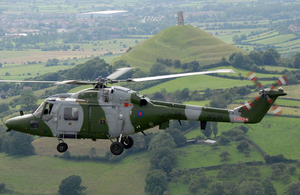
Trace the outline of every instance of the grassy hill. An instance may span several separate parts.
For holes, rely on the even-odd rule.
[[[228,44],[212,36],[208,33],[202,30],[189,25],[183,26],[172,26],[160,32],[146,41],[142,42],[136,46],[128,52],[115,60],[115,61],[122,60],[126,60],[131,66],[136,67],[143,69],[148,69],[149,66],[156,62],[156,58],[169,59],[177,59],[183,62],[189,62],[195,60],[199,61],[202,64],[206,64],[218,62],[223,56],[227,57],[234,52],[246,52],[236,47]]]

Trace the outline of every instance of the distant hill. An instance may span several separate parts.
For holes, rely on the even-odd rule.
[[[212,36],[208,33],[202,30],[195,27],[188,25],[183,26],[173,26],[169,27],[152,37],[147,40],[142,42],[133,48],[128,52],[120,57],[113,61],[126,60],[131,66],[140,68],[144,69],[148,69],[154,62],[155,64],[157,58],[168,59],[177,59],[183,62],[189,62],[194,60],[198,60],[202,64],[206,64],[218,62],[223,56],[228,57],[234,52],[246,52],[234,46],[227,44],[220,40]]]

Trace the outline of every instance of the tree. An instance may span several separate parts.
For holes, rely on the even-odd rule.
[[[261,184],[255,181],[245,181],[241,183],[239,187],[240,194],[247,195],[262,195],[264,194]]]
[[[159,63],[156,63],[152,65],[150,69],[150,75],[154,76],[159,75],[165,74],[166,73],[165,66],[163,64]]]
[[[174,68],[180,68],[181,66],[181,61],[179,60],[174,60],[173,65],[174,63]]]
[[[267,179],[262,182],[262,186],[264,190],[264,194],[267,195],[277,195],[276,189],[275,188],[272,182],[270,181],[272,180]]]
[[[229,58],[230,63],[235,67],[249,69],[249,65],[251,65],[251,61],[249,57],[239,52],[240,53],[233,53]]]
[[[264,52],[263,56],[264,64],[267,65],[275,65],[279,64],[277,63],[280,58],[280,54],[275,49],[272,48],[268,49],[268,50]]]
[[[241,140],[237,146],[238,151],[239,149],[239,152],[245,152],[249,150],[249,145],[247,141],[242,140],[242,142]]]
[[[294,175],[297,169],[298,168],[294,165],[290,165],[288,168],[288,172],[292,175]]]
[[[220,157],[222,161],[227,161],[230,155],[231,154],[227,151],[223,151],[219,156]]]
[[[145,188],[145,192],[150,195],[162,195],[167,189],[167,184],[168,186],[166,174],[164,171],[160,170],[151,170],[147,175],[147,176],[145,180],[146,184]]]
[[[188,67],[189,71],[195,71],[199,70],[200,66],[198,61],[193,61],[187,64],[187,69]]]
[[[157,151],[155,150],[161,148],[165,147],[174,148],[176,145],[171,135],[165,132],[161,132],[155,136],[151,141],[149,146],[149,150],[152,152]]]
[[[300,68],[300,52],[297,52],[293,57],[293,64],[295,68]]]
[[[51,66],[55,66],[59,65],[59,60],[55,58],[53,59],[49,59],[47,62],[46,67]]]
[[[296,182],[289,184],[285,190],[284,193],[286,195],[293,195],[300,194],[300,182]]]
[[[257,65],[259,66],[264,64],[263,58],[262,54],[256,51],[251,51],[249,55],[250,59]]]
[[[37,105],[37,100],[38,100],[37,96],[34,95],[32,90],[31,89],[27,89],[27,90],[22,91],[20,95],[20,99],[21,109],[25,111],[34,111],[32,110],[36,109]]]
[[[0,186],[0,194],[5,192],[6,190],[6,185],[3,183],[1,183]]]
[[[241,39],[238,35],[234,35],[232,38],[232,41],[236,44],[237,44],[241,43]]]
[[[175,165],[176,165],[177,157],[175,153],[171,148],[167,147],[161,147],[163,148],[158,148],[152,151],[152,156],[150,162],[152,170],[153,169],[161,169],[167,173],[170,173]]]
[[[170,134],[174,140],[175,143],[177,147],[180,146],[182,146],[186,144],[186,138],[182,132],[180,130],[176,129],[168,129],[166,132]]]
[[[12,155],[26,156],[35,154],[34,153],[34,148],[32,145],[33,137],[29,135],[17,132],[16,132],[11,136],[5,136],[7,137],[3,140],[2,141],[2,148],[5,153]]]
[[[210,189],[210,195],[237,195],[238,193],[238,186],[233,182],[229,181],[226,181],[222,182],[216,182],[211,184]]]
[[[211,124],[210,122],[207,122],[205,130],[202,131],[202,132],[208,139],[210,137],[212,133]]]
[[[215,95],[217,96],[214,96],[212,100],[210,101],[210,105],[211,107],[224,108],[227,106],[227,103],[225,98],[219,95]]]
[[[216,122],[212,122],[212,130],[215,138],[217,136],[218,132],[218,123]]]
[[[249,129],[246,127],[242,125],[238,128],[241,129],[244,133],[245,135],[247,133]]]
[[[0,113],[2,113],[8,110],[9,110],[9,106],[8,105],[4,103],[0,103]]]
[[[81,194],[82,191],[86,190],[86,188],[85,186],[81,186],[82,180],[80,176],[74,175],[72,175],[62,180],[61,184],[60,184],[58,193],[62,195],[72,195]]]
[[[240,35],[240,39],[243,40],[247,40],[247,36],[245,34],[241,34],[243,35]]]

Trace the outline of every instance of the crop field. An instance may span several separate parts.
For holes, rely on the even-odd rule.
[[[29,62],[47,62],[48,59],[56,58],[60,60],[70,60],[74,58],[86,58],[99,56],[103,55],[108,52],[112,52],[114,54],[124,53],[129,47],[133,47],[135,45],[143,39],[115,39],[111,40],[107,40],[103,41],[92,42],[88,44],[70,44],[71,48],[79,45],[80,49],[64,51],[42,51],[39,49],[33,49],[25,51],[0,51],[0,59],[4,66],[9,66],[12,64],[23,64]],[[58,44],[60,43],[55,43]]]
[[[60,14],[63,13],[76,14],[80,13],[89,12],[92,10],[90,9],[97,11],[98,6],[99,7],[108,6],[132,6],[142,1],[132,0],[128,0],[124,1],[120,0],[116,0],[111,2],[101,2],[94,0],[82,2],[82,0],[80,3],[77,1],[62,4],[62,2],[58,0],[55,0],[50,2],[36,3],[32,3],[29,1],[19,1],[17,5],[13,2],[0,2],[1,7],[5,9],[4,13],[7,14],[15,14],[17,15],[23,13],[24,11],[29,12],[52,13],[56,13]]]
[[[9,80],[22,80],[26,78],[33,77],[47,73],[72,68],[72,64],[78,64],[83,63],[89,59],[93,58],[97,56],[104,59],[109,63],[110,62],[121,54],[125,53],[128,48],[133,46],[143,39],[114,39],[112,40],[98,41],[98,42],[86,44],[75,44],[70,47],[74,47],[74,45],[78,45],[80,48],[79,50],[57,51],[42,51],[38,49],[33,49],[25,51],[0,51],[0,61],[3,65],[0,69],[0,79]],[[45,65],[49,59],[57,59],[61,61],[58,66],[54,66],[46,67]],[[109,52],[112,52],[112,55],[105,55]],[[63,63],[69,64],[64,66]]]

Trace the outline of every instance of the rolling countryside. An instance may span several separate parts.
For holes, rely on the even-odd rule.
[[[295,27],[300,23],[298,16],[299,1],[247,1],[227,0],[205,1],[141,1],[132,0],[107,2],[92,0],[88,2],[55,0],[48,2],[22,0],[15,6],[10,2],[0,2],[0,22],[10,24],[0,26],[0,80],[24,79],[53,80],[93,80],[97,78],[86,78],[86,70],[102,63],[108,63],[106,68],[90,71],[88,75],[101,71],[103,78],[119,67],[127,66],[134,67],[129,77],[142,77],[175,73],[223,69],[233,69],[236,73],[193,76],[141,83],[117,84],[134,90],[150,99],[193,105],[231,109],[251,102],[258,96],[261,89],[246,77],[249,72],[253,70],[264,88],[270,88],[277,78],[284,74],[288,77],[289,83],[285,86],[281,86],[288,95],[278,98],[274,104],[282,108],[282,115],[274,116],[272,107],[260,123],[247,125],[230,123],[210,123],[206,130],[201,130],[199,122],[171,121],[169,129],[160,130],[158,126],[144,132],[146,136],[140,133],[133,136],[135,142],[133,147],[119,156],[113,156],[110,152],[111,140],[65,139],[69,146],[68,151],[62,154],[56,151],[57,139],[30,135],[21,139],[15,131],[7,132],[4,123],[7,119],[19,115],[19,111],[25,107],[22,101],[23,91],[30,90],[36,107],[49,96],[60,93],[73,93],[93,86],[44,86],[0,83],[0,109],[4,110],[0,115],[0,194],[50,195],[59,193],[60,185],[65,178],[77,174],[82,180],[81,185],[87,188],[78,194],[107,194],[111,195],[126,194],[162,194],[166,195],[223,194],[298,194],[287,190],[293,184],[300,187],[300,102],[299,65],[297,68],[297,53],[299,53],[299,33]],[[128,11],[123,15],[99,16],[90,12],[118,9]],[[30,148],[34,149],[31,155],[16,155],[10,152],[15,149]],[[178,10],[183,10],[185,25],[176,25]],[[275,63],[265,63],[269,53]],[[19,33],[28,33],[24,36],[13,37]],[[90,13],[85,17],[80,17],[81,13]],[[31,23],[21,17],[30,17]],[[24,112],[31,114],[34,109]],[[23,30],[27,24],[29,31]],[[59,60],[54,64],[50,64],[54,60]],[[159,149],[153,149],[156,143]],[[26,40],[22,45],[19,40]],[[291,31],[290,24],[296,32]],[[175,66],[176,60],[180,64]],[[40,21],[35,19],[41,17]]]

